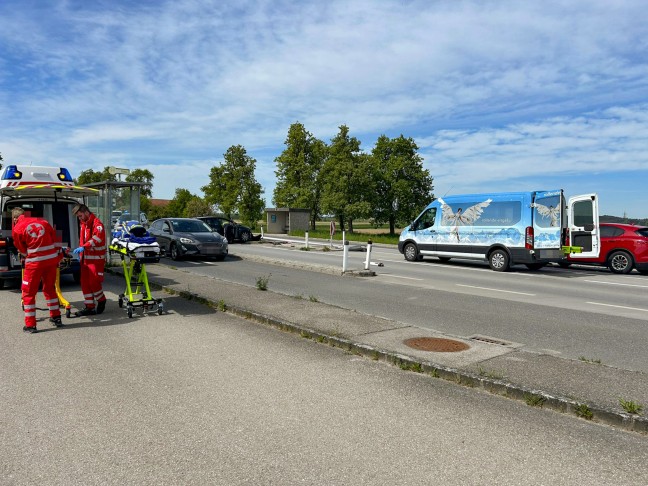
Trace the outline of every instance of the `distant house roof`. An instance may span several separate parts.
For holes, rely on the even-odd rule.
[[[172,200],[164,199],[157,199],[152,198],[150,201],[152,206],[160,207],[168,205],[171,201]]]

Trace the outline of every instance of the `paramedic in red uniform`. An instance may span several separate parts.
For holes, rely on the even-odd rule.
[[[15,247],[25,256],[24,263],[25,263],[21,288],[22,292],[22,300],[25,317],[25,325],[22,330],[29,333],[38,333],[36,325],[36,297],[41,280],[43,292],[50,316],[50,322],[57,327],[63,327],[56,288],[56,278],[58,266],[61,258],[61,243],[57,240],[55,231],[47,221],[41,218],[25,216],[23,208],[13,208],[12,213],[13,224],[12,235]]]
[[[105,310],[106,298],[102,289],[102,283],[104,279],[104,270],[106,250],[106,233],[103,223],[83,204],[76,204],[72,210],[80,222],[80,246],[72,252],[79,257],[81,266],[81,287],[84,299],[84,309],[75,313],[76,316],[83,316],[100,314]],[[97,305],[95,309],[95,301],[97,301]]]

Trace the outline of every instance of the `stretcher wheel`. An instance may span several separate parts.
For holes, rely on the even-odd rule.
[[[123,306],[123,302],[124,294],[120,294],[119,296],[118,303],[119,308],[122,308]]]
[[[158,304],[158,309],[157,311],[158,315],[162,315],[164,311],[164,305],[161,303]]]
[[[133,314],[133,310],[132,306],[129,305],[127,308],[127,312],[128,318],[132,318]]]

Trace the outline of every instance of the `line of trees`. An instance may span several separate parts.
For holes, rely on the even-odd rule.
[[[433,197],[433,180],[428,170],[424,169],[417,145],[412,138],[398,137],[393,139],[381,134],[370,154],[362,152],[359,139],[350,136],[348,127],[343,124],[329,145],[314,137],[300,122],[291,125],[285,143],[286,149],[275,159],[277,182],[273,196],[273,204],[278,207],[297,207],[310,209],[311,228],[315,230],[315,223],[323,215],[332,215],[339,221],[340,229],[353,232],[353,221],[359,219],[369,219],[376,225],[389,224],[390,233],[394,235],[396,226],[408,224]]]

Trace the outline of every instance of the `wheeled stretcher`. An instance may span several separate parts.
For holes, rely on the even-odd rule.
[[[152,298],[146,271],[146,264],[159,262],[160,256],[160,248],[156,242],[136,243],[127,238],[114,238],[109,248],[111,254],[118,254],[121,260],[126,284],[125,292],[120,294],[118,304],[120,308],[125,308],[129,318],[133,316],[134,310],[139,307],[143,313],[156,312],[160,315],[164,312],[164,299]]]

